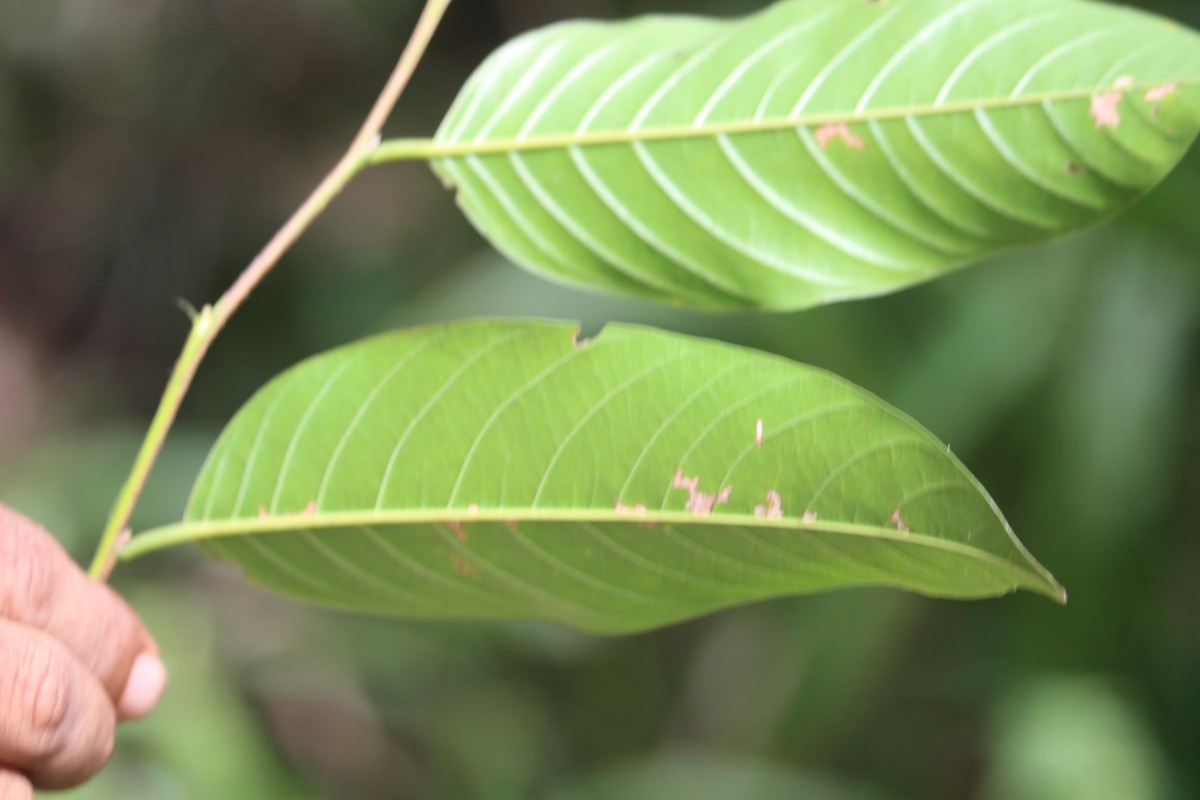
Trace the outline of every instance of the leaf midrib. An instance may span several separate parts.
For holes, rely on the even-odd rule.
[[[473,513],[465,509],[425,509],[286,514],[264,517],[181,523],[151,529],[134,537],[120,552],[121,560],[129,560],[170,547],[216,539],[263,534],[388,525],[456,524],[530,522],[609,522],[646,525],[706,525],[808,531],[866,538],[923,546],[973,558],[1050,588],[1060,602],[1065,602],[1065,591],[1052,577],[1023,567],[992,553],[966,544],[917,533],[904,533],[884,527],[848,523],[806,522],[797,518],[773,519],[726,513],[699,516],[687,511],[649,511],[641,516],[604,509],[487,509]]]
[[[1081,88],[1014,96],[974,99],[935,104],[887,107],[857,111],[811,113],[782,117],[640,128],[635,130],[621,129],[470,141],[440,141],[436,139],[391,139],[382,142],[364,158],[364,165],[406,160],[427,160],[587,147],[737,136],[841,123],[846,124],[928,118],[1039,105],[1044,103],[1089,99],[1099,94],[1114,92],[1130,95],[1173,84],[1180,88],[1200,84],[1200,75],[1136,83],[1120,88],[1110,86]]]

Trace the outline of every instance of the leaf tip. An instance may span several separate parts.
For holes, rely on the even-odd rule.
[[[1044,595],[1057,604],[1061,606],[1068,606],[1068,592],[1053,576],[1048,573],[1043,573],[1039,576],[1042,578],[1042,584],[1033,589],[1036,593]]]

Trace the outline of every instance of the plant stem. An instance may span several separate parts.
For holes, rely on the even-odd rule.
[[[452,0],[426,0],[426,4],[411,37],[387,83],[346,153],[215,304],[207,306],[194,316],[192,327],[128,477],[116,499],[89,570],[92,578],[105,582],[113,567],[131,516],[184,397],[205,354],[224,326],[255,288],[354,176],[369,163],[369,155],[378,143],[381,131],[427,48]]]

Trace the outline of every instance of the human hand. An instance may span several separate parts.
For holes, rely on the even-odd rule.
[[[0,800],[29,800],[34,788],[53,789],[72,787],[92,776],[106,763],[113,749],[116,722],[143,717],[154,708],[165,687],[166,675],[153,640],[131,608],[110,588],[89,579],[71,560],[51,534],[0,503]]]

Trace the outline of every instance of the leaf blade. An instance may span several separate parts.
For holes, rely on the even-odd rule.
[[[576,342],[574,327],[563,323],[481,322],[441,326],[379,337],[311,359],[268,384],[229,424],[197,482],[184,524],[134,537],[126,558],[190,540],[245,567],[252,581],[312,602],[398,616],[550,619],[603,633],[639,630],[755,599],[861,584],[891,585],[938,596],[982,598],[1025,587],[1062,600],[1061,589],[1017,541],[988,496],[945,447],[898,412],[834,376],[763,354],[629,326],[612,326],[591,342]]]
[[[435,170],[455,189],[475,226],[511,259],[550,279],[708,308],[790,309],[890,291],[932,278],[1010,247],[1042,242],[1103,221],[1157,183],[1185,153],[1200,126],[1200,36],[1148,15],[1076,0],[1010,2],[922,0],[881,4],[791,0],[744,19],[720,22],[693,17],[650,17],[618,23],[564,23],[526,35],[498,51],[470,80],[437,135]],[[1166,101],[1149,97],[1173,86]],[[1104,122],[1111,105],[1119,122]]]

